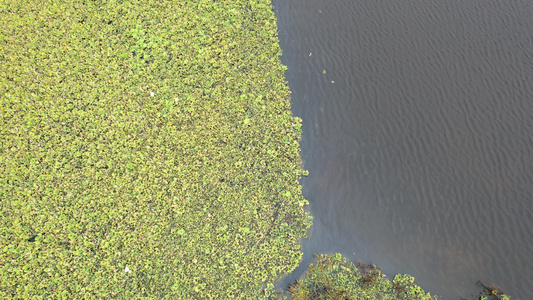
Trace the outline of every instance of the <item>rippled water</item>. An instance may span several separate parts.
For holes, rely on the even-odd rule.
[[[533,298],[533,1],[507,0],[432,1],[426,0],[276,0],[274,4],[278,20],[280,41],[283,51],[282,62],[288,66],[287,78],[292,91],[293,112],[303,119],[302,158],[311,175],[302,181],[315,221],[309,241],[304,242],[304,263],[280,284],[292,282],[302,274],[315,252],[340,252],[352,259],[359,259],[382,266],[387,274],[406,273],[413,275],[423,288],[446,299],[467,296],[476,291],[475,282],[496,283],[512,296],[523,300]]]

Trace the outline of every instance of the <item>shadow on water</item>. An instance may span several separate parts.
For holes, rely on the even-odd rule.
[[[311,175],[302,179],[304,197],[309,200],[314,223],[309,240],[303,241],[304,258],[301,266],[276,284],[281,288],[302,276],[314,253],[341,253],[349,259],[375,263],[389,276],[404,272],[413,276],[422,288],[445,299],[455,299],[477,293],[476,281],[496,283],[513,297],[524,299],[533,294],[533,155],[533,16],[533,1],[504,1],[356,0],[302,0],[274,1],[274,5],[278,23],[283,63],[289,67],[286,76],[292,92],[293,113],[303,119],[302,158]]]

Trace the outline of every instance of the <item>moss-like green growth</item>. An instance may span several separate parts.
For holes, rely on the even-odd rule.
[[[438,299],[423,291],[419,286],[414,284],[414,278],[408,275],[397,275],[391,280],[386,279],[380,269],[373,265],[368,265],[359,262],[358,265],[348,261],[339,254],[331,255],[322,254],[317,256],[316,262],[310,266],[304,278],[289,288],[289,293],[293,300],[316,299],[332,300],[336,299],[373,300],[377,299],[384,300],[427,300]],[[283,299],[283,294],[278,296]]]
[[[0,2],[0,279],[0,298],[42,298],[65,299],[113,298],[194,299],[259,298],[273,281],[296,267],[301,257],[298,242],[310,225],[299,183],[302,172],[299,154],[300,120],[291,116],[288,88],[284,79],[285,67],[280,64],[276,22],[269,0],[195,1],[30,1],[9,0]]]

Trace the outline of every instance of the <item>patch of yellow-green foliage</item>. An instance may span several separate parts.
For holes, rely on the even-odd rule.
[[[339,254],[332,255],[320,254],[314,264],[311,264],[303,279],[290,287],[289,292],[293,300],[317,299],[332,300],[338,299],[363,300],[432,300],[437,299],[414,284],[414,277],[407,275],[397,275],[391,280],[385,278],[381,270],[372,265],[368,265],[361,263],[357,265],[348,261]]]
[[[298,242],[310,225],[299,183],[302,172],[299,154],[300,120],[291,116],[288,88],[284,79],[285,67],[280,64],[276,22],[269,0],[123,1],[45,1],[0,0],[0,299],[36,298],[72,299],[108,298],[199,299],[258,298],[273,281],[296,267],[301,257]]]

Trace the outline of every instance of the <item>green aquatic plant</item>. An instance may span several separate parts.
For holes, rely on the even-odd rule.
[[[386,279],[381,270],[374,265],[368,265],[361,262],[354,263],[349,261],[339,254],[330,255],[328,254],[318,254],[314,263],[310,265],[303,279],[297,281],[294,285],[290,285],[288,291],[285,295],[280,293],[276,296],[283,299],[288,294],[290,298],[295,300],[314,299],[335,300],[340,299],[366,299],[371,300],[375,299],[390,300],[428,300],[437,299],[414,284],[414,277],[400,274],[395,276],[392,280]]]
[[[285,299],[302,300],[313,299],[336,300],[358,299],[403,300],[436,300],[441,298],[428,294],[419,286],[414,283],[414,277],[404,274],[398,274],[391,280],[387,279],[382,270],[374,265],[364,263],[360,261],[354,263],[349,261],[340,254],[317,254],[315,262],[310,265],[303,278],[288,286],[288,290],[278,290],[270,299]],[[502,288],[494,284],[488,286],[479,281],[475,284],[482,289],[478,296],[472,296],[472,300],[509,300],[512,298],[504,293]],[[460,299],[467,300],[465,297]]]
[[[0,4],[0,209],[0,298],[98,299],[103,298],[200,299],[257,298],[269,293],[272,281],[296,268],[301,258],[299,241],[311,223],[305,208],[299,180],[303,172],[299,155],[300,120],[291,115],[288,87],[284,79],[285,66],[280,65],[276,21],[268,0],[196,1],[32,1],[6,0]]]

